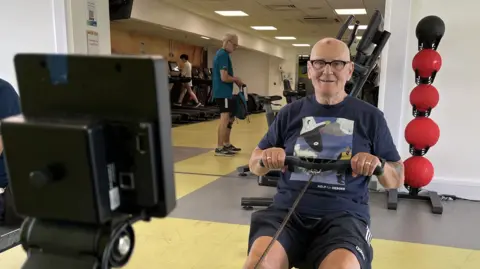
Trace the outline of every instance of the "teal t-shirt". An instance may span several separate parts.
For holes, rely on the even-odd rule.
[[[213,98],[231,98],[233,95],[233,83],[227,83],[222,81],[220,71],[222,70],[226,70],[230,76],[233,76],[233,72],[232,63],[228,52],[222,48],[218,50],[214,58],[213,63],[212,78]]]

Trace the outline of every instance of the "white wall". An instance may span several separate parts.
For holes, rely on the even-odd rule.
[[[404,130],[406,125],[412,120],[409,95],[414,86],[414,76],[411,66],[411,61],[417,52],[417,40],[415,34],[415,27],[422,18],[429,15],[435,15],[441,17],[446,25],[446,32],[439,46],[438,50],[443,60],[443,65],[435,80],[434,85],[440,92],[440,103],[433,111],[431,117],[440,127],[441,133],[439,142],[429,150],[426,156],[433,164],[435,168],[435,176],[433,181],[427,188],[468,198],[480,199],[480,176],[477,169],[480,158],[478,154],[480,146],[477,142],[476,123],[472,116],[480,113],[478,102],[480,95],[478,89],[478,64],[480,56],[472,50],[473,46],[478,43],[476,34],[478,21],[477,11],[480,7],[480,2],[472,0],[462,1],[462,5],[452,5],[450,1],[428,0],[413,0],[409,12],[394,6],[403,1],[387,0],[387,4],[391,9],[390,27],[397,30],[401,25],[408,29],[407,39],[399,40],[401,44],[391,42],[386,65],[382,64],[387,73],[385,85],[384,107],[387,111],[389,105],[395,106],[399,101],[396,94],[390,94],[391,88],[395,91],[401,91],[403,102],[399,110],[388,112],[390,125],[398,125],[399,130]],[[402,136],[401,145],[401,154],[404,159],[410,157],[405,140]],[[394,52],[401,53],[406,49],[406,64],[402,63],[401,57],[396,58]],[[399,71],[403,81],[399,81],[395,75],[398,65],[404,66]],[[399,32],[401,37],[401,30],[392,31],[392,36]],[[401,119],[399,123],[391,119]],[[403,84],[401,88],[397,87],[399,83]],[[396,48],[392,52],[393,44]]]
[[[88,51],[87,46],[87,30],[98,32],[98,54],[111,54],[110,22],[109,15],[109,2],[102,0],[89,0],[94,3],[98,22],[96,27],[87,24],[87,0],[65,0],[67,7],[67,15],[68,37],[69,52],[74,53],[87,54]]]
[[[109,54],[111,50],[110,41],[110,35],[108,1],[97,0],[98,27],[87,27],[87,20],[86,1],[74,0],[17,0],[13,1],[1,0],[1,9],[5,11],[0,18],[0,24],[9,26],[2,28],[1,48],[0,53],[0,78],[7,80],[18,90],[13,60],[15,54],[20,53],[87,53],[86,32],[87,28],[97,31],[99,35],[99,53]]]
[[[132,11],[131,18],[146,21],[152,23],[157,24],[216,39],[221,40],[224,34],[228,32],[235,32],[238,36],[240,45],[249,49],[261,52],[281,58],[285,58],[285,48],[275,44],[240,31],[231,28],[214,21],[192,13],[160,1],[154,0],[135,0]]]
[[[283,96],[283,81],[282,74],[280,70],[280,66],[284,69],[284,62],[286,61],[276,57],[269,57],[268,80],[268,86],[267,95],[276,95]],[[284,100],[284,98],[281,99]]]
[[[284,74],[290,78],[291,86],[294,90],[297,88],[296,85],[298,81],[298,54],[296,50],[294,49],[290,49],[285,53],[285,57],[283,62],[282,63]],[[283,85],[282,87],[282,92],[283,90]]]
[[[241,78],[246,85],[247,83],[248,91],[252,93],[256,93],[260,95],[268,95],[269,85],[269,59],[271,57],[265,54],[249,50],[241,49],[231,54],[231,57],[234,68],[235,75]]]
[[[0,78],[6,80],[12,84],[18,92],[13,60],[14,55],[20,52],[31,53],[47,53],[66,52],[67,50],[64,4],[62,0],[18,0],[12,1],[2,0],[1,2],[2,16],[0,16],[1,32],[2,36],[1,40],[0,59]]]
[[[410,67],[412,59],[407,56],[408,47],[405,41],[410,37],[411,29],[415,30],[416,22],[410,23],[410,17],[412,0],[393,1],[387,0],[386,5],[384,29],[392,33],[382,53],[382,57],[380,65],[387,68],[381,70],[379,85],[379,99],[378,106],[384,113],[395,143],[400,151],[404,145],[404,126],[402,126],[402,114],[398,112],[410,104],[407,96],[407,103],[404,104],[403,93],[404,86],[409,87],[413,81],[408,79],[414,77]],[[407,84],[403,85],[406,78]]]

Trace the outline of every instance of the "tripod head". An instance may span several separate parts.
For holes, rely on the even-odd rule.
[[[30,54],[15,55],[15,64],[23,114],[5,119],[0,126],[4,145],[4,151],[15,207],[18,214],[25,217],[21,230],[21,243],[28,255],[23,269],[63,268],[76,269],[87,268],[102,269],[125,266],[131,256],[135,241],[132,224],[138,221],[164,217],[174,209],[176,202],[173,169],[167,62],[161,58],[139,57]]]

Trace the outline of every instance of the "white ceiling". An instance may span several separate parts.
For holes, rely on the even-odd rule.
[[[213,20],[231,27],[284,46],[289,47],[294,43],[302,43],[313,44],[321,38],[329,36],[336,36],[339,29],[348,16],[340,16],[335,13],[334,9],[346,8],[350,9],[357,8],[365,8],[367,11],[367,15],[356,15],[356,19],[360,21],[360,24],[367,24],[375,9],[379,9],[383,16],[385,7],[385,0],[157,0],[168,3]],[[220,10],[240,10],[250,15],[246,17],[226,17],[218,15],[214,12]],[[275,31],[257,31],[250,28],[250,26],[273,26],[278,29]],[[274,36],[295,36],[297,40],[276,40]],[[307,20],[308,17],[319,18],[314,20]],[[360,29],[358,35],[363,34]],[[284,7],[287,5],[294,5],[289,7]],[[278,8],[287,10],[277,10]]]

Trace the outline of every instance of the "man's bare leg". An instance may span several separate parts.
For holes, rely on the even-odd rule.
[[[360,269],[361,267],[359,262],[356,256],[350,251],[346,249],[340,249],[335,250],[328,254],[319,267],[319,269],[328,269],[332,268],[347,269]]]
[[[235,152],[241,151],[241,148],[238,148],[234,146],[230,143],[230,136],[234,121],[235,121],[235,117],[234,116],[230,116],[226,131],[224,138],[224,146],[229,150]]]
[[[196,105],[199,105],[200,103],[198,100],[198,99],[196,95],[193,90],[189,84],[185,84],[185,88],[186,88],[191,98],[193,98],[194,101]]]
[[[230,139],[231,131],[233,126],[234,120],[235,118],[231,116],[230,115],[229,119],[225,134],[224,135],[224,141],[223,139],[224,145],[230,145]]]
[[[218,130],[218,136],[217,147],[215,151],[215,155],[220,156],[232,156],[235,154],[229,151],[224,147],[226,134],[227,132],[229,122],[230,114],[229,112],[222,112],[220,115],[219,125]]]
[[[187,90],[184,84],[182,84],[182,89],[177,103],[175,104],[180,105],[184,102],[183,101],[184,97],[187,91]]]
[[[287,254],[285,250],[281,244],[277,240],[275,242],[265,258],[259,268],[264,269],[289,269],[289,262]],[[272,239],[272,237],[262,236],[255,240],[252,246],[251,250],[245,263],[243,269],[253,269]]]

